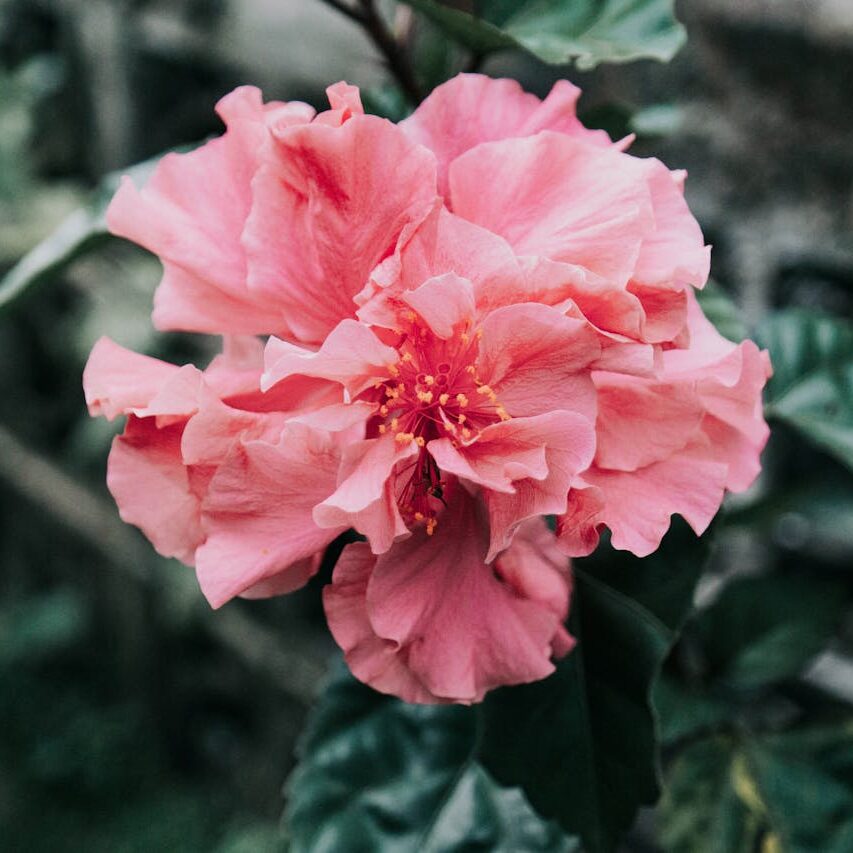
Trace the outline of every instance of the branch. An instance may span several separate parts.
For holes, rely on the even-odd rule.
[[[360,24],[364,24],[364,18],[357,10],[342,0],[320,0],[322,2],[354,21]]]
[[[407,59],[405,50],[392,33],[382,16],[376,8],[374,0],[358,0],[359,8],[353,7],[343,0],[320,0],[325,4],[339,12],[362,27],[375,46],[382,55],[388,68],[408,98],[416,105],[423,101],[424,94]]]
[[[383,18],[376,8],[374,0],[359,0],[362,11],[361,16],[361,24],[376,46],[383,55],[390,70],[409,99],[417,106],[422,100],[425,94],[422,90],[409,63],[404,49],[396,39]]]

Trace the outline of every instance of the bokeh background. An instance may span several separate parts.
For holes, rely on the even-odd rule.
[[[324,86],[343,78],[365,88],[369,108],[395,116],[401,108],[378,54],[354,25],[318,0],[0,0],[0,275],[57,230],[79,256],[54,270],[19,298],[0,303],[0,849],[12,851],[277,851],[283,782],[293,766],[295,742],[333,655],[318,599],[324,573],[297,595],[266,602],[233,602],[214,615],[198,595],[191,569],[158,558],[136,530],[121,524],[103,483],[113,425],[87,418],[79,382],[93,341],[104,333],[128,347],[177,362],[208,359],[215,342],[152,331],[148,314],[160,267],[145,251],[97,233],[78,247],[73,236],[98,218],[118,170],[218,132],[215,100],[239,83],[257,83],[268,98],[321,103]],[[659,156],[671,167],[688,169],[687,196],[714,248],[712,272],[725,321],[735,336],[759,323],[771,308],[798,308],[853,319],[853,4],[846,0],[688,0],[677,7],[690,41],[670,65],[644,61],[586,71],[549,67],[517,55],[491,57],[483,71],[514,76],[540,96],[562,75],[584,88],[580,114],[588,124],[639,136],[633,153]],[[713,564],[697,590],[697,605],[708,605],[727,584],[783,577],[789,592],[746,590],[739,613],[722,610],[689,628],[667,666],[671,700],[714,667],[701,641],[716,618],[719,633],[740,629],[768,608],[796,611],[815,603],[822,627],[815,636],[782,632],[782,644],[812,642],[814,654],[801,674],[750,701],[748,715],[853,723],[853,631],[845,611],[853,581],[853,477],[838,459],[804,442],[783,423],[775,423],[762,478],[749,494],[730,502],[716,530]],[[462,68],[465,58],[435,33],[421,33],[418,62],[428,87]],[[631,850],[690,849],[664,814],[645,813],[626,844]],[[850,744],[838,784],[853,784]],[[680,704],[670,733],[675,744],[686,706]],[[679,793],[670,776],[669,810]]]

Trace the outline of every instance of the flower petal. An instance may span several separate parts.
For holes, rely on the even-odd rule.
[[[158,429],[153,418],[138,418],[131,416],[124,433],[114,439],[107,467],[107,485],[116,502],[123,520],[140,528],[161,556],[176,558],[192,566],[196,549],[204,537],[200,521],[199,496],[194,487],[192,475],[182,459],[181,451],[182,423]]]
[[[319,526],[351,526],[367,537],[375,554],[389,549],[395,538],[409,532],[398,509],[392,474],[397,464],[416,454],[419,448],[413,443],[402,447],[389,432],[386,436],[349,443],[344,450],[336,490],[316,507],[313,518]]]
[[[296,336],[305,343],[320,343],[342,319],[355,315],[354,297],[366,285],[371,269],[393,250],[404,231],[421,221],[429,212],[436,198],[434,158],[423,148],[411,142],[393,124],[373,116],[355,115],[337,128],[317,123],[275,131],[275,139],[252,183],[253,205],[242,238],[248,256],[249,286],[255,296],[282,307]]]
[[[436,88],[400,126],[410,137],[433,151],[439,163],[439,183],[442,193],[447,194],[447,171],[453,160],[481,143],[513,137],[529,136],[546,129],[583,137],[598,144],[609,145],[611,141],[605,132],[586,129],[576,117],[575,108],[580,90],[565,80],[558,81],[544,102],[534,95],[524,91],[516,81],[508,79],[494,79],[480,74],[460,74]]]
[[[280,315],[246,289],[246,259],[240,239],[252,202],[250,183],[268,134],[267,124],[271,119],[286,123],[308,121],[313,113],[304,105],[262,104],[260,91],[252,87],[242,87],[227,95],[217,107],[228,127],[224,135],[187,154],[167,154],[159,163],[147,185],[140,191],[125,177],[107,212],[107,222],[112,233],[131,239],[158,255],[165,265],[164,279],[156,296],[155,323],[160,328],[207,332],[258,333],[285,332],[287,328]]]
[[[625,286],[633,272],[643,239],[654,227],[650,195],[643,162],[611,148],[597,147],[573,138],[547,131],[531,137],[484,144],[453,161],[449,176],[451,208],[455,213],[504,237],[519,254],[541,255],[556,261],[578,265],[618,286]]]
[[[416,702],[477,702],[493,687],[539,680],[552,672],[551,654],[567,651],[571,643],[560,623],[566,614],[569,590],[565,562],[535,524],[519,534],[520,541],[530,540],[526,548],[488,566],[483,560],[486,548],[485,528],[478,516],[476,502],[462,489],[455,489],[432,537],[421,529],[376,560],[372,573],[365,547],[347,546],[357,553],[341,561],[324,596],[328,620],[354,674],[377,689]]]
[[[561,539],[569,555],[580,556],[571,546],[595,536],[594,528],[603,524],[611,529],[613,547],[644,557],[656,550],[669,527],[671,515],[682,515],[698,535],[704,532],[721,505],[727,474],[727,465],[715,460],[707,446],[693,445],[665,460],[630,472],[612,471],[592,468],[584,473],[583,482],[600,490],[601,507],[594,517],[585,521],[585,531],[571,530],[571,524],[578,522],[578,511],[571,506],[576,498],[574,491],[569,496],[569,513],[560,523]]]
[[[577,411],[594,421],[596,409],[595,394],[587,367],[600,356],[601,348],[595,331],[584,321],[564,316],[559,310],[535,303],[525,303],[497,309],[486,316],[481,326],[482,332],[478,362],[478,374],[495,392],[501,403],[511,415],[530,416],[558,409]]]
[[[456,327],[472,320],[475,314],[475,306],[473,286],[470,281],[451,272],[429,279],[416,289],[403,293],[400,300],[416,311],[437,337],[447,339],[452,336]]]
[[[383,344],[367,325],[348,319],[340,322],[330,333],[319,349],[314,351],[272,337],[268,342],[265,354],[265,370],[261,380],[261,387],[266,390],[283,380],[295,375],[322,379],[342,384],[352,398],[364,390],[379,378],[387,378],[388,372],[387,365],[395,363],[399,357],[396,350]]]
[[[236,443],[214,476],[202,506],[202,522],[208,538],[196,553],[196,569],[201,590],[215,609],[243,592],[297,564],[294,577],[307,580],[298,563],[327,546],[345,527],[320,529],[312,520],[313,507],[334,491],[341,451],[326,434],[300,425],[286,425],[278,443],[255,440]]]

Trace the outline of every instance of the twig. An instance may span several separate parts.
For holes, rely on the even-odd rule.
[[[23,445],[9,430],[0,425],[0,476],[22,495],[69,527],[88,543],[113,567],[146,584],[153,582],[151,552],[128,526],[121,522],[114,507],[37,453]],[[262,671],[278,688],[306,706],[311,705],[323,683],[327,668],[325,660],[304,642],[296,649],[290,640],[286,647],[277,634],[236,609],[226,609],[215,613],[200,601],[197,611],[208,632],[252,669]]]
[[[384,56],[389,69],[397,80],[407,97],[416,105],[423,100],[424,94],[409,63],[404,50],[388,27],[384,19],[375,7],[375,0],[359,0],[362,11],[362,25],[377,47]]]
[[[320,0],[324,3],[359,24],[383,56],[388,68],[408,98],[416,105],[423,101],[424,94],[407,59],[404,49],[389,28],[381,14],[376,8],[374,0],[358,0],[358,7],[351,6],[343,0]]]
[[[357,9],[349,5],[343,0],[320,0],[337,11],[360,24],[364,24],[364,19]]]

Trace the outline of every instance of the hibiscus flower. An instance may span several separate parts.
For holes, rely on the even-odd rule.
[[[264,104],[257,89],[240,88],[219,103],[226,133],[189,154],[166,156],[145,188],[123,183],[107,214],[110,228],[155,252],[165,265],[152,316],[157,327],[226,335],[226,351],[205,370],[162,364],[102,340],[94,350],[83,381],[92,414],[129,416],[110,456],[108,482],[125,520],[140,526],[160,552],[195,565],[202,591],[216,608],[236,595],[278,595],[308,582],[326,546],[347,529],[364,539],[345,547],[324,596],[329,625],[356,676],[379,690],[416,702],[477,702],[493,687],[542,679],[574,644],[564,627],[571,589],[568,558],[590,553],[606,525],[615,546],[643,555],[655,549],[676,512],[702,533],[728,490],[744,490],[755,477],[767,431],[761,415],[761,392],[770,364],[753,344],[725,342],[705,320],[692,293],[708,276],[709,250],[683,196],[684,174],[625,152],[628,143],[584,127],[574,112],[579,90],[562,80],[543,102],[509,81],[463,74],[440,87],[400,125],[363,114],[357,90],[341,82],[328,90],[331,109],[318,114],[305,104]],[[555,534],[542,517],[557,517]]]

